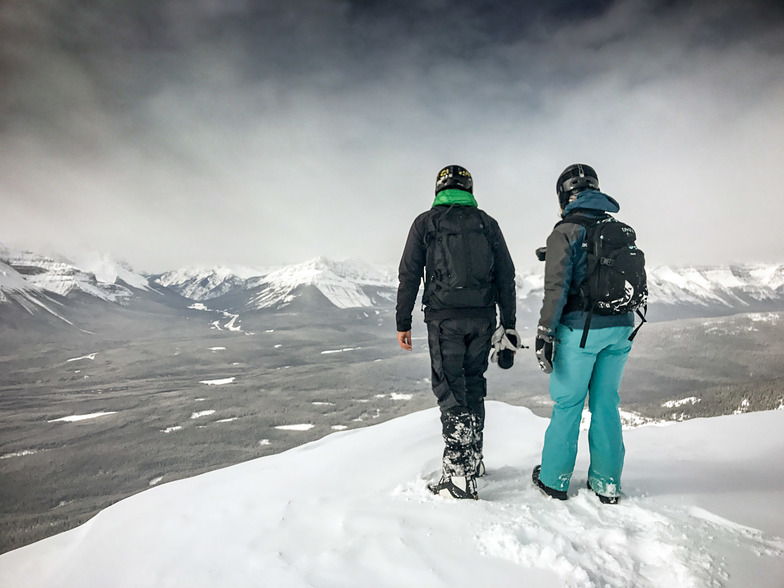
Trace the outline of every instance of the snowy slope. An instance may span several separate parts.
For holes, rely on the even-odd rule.
[[[0,246],[0,261],[13,268],[33,290],[52,292],[61,296],[66,296],[73,292],[79,291],[99,299],[111,302],[121,303],[133,295],[132,291],[122,283],[137,289],[148,289],[147,279],[124,266],[105,257],[96,257],[86,260],[79,266],[69,261],[56,259],[26,251],[15,251]]]
[[[695,309],[692,314],[700,315],[700,308],[707,314],[761,310],[766,303],[784,307],[784,264],[778,265],[747,265],[704,267],[662,267],[649,269],[648,275],[651,304],[669,307],[690,307]],[[294,301],[301,291],[302,286],[314,286],[338,308],[367,307],[380,305],[393,306],[397,280],[394,270],[377,268],[355,261],[337,262],[319,258],[305,263],[281,268],[261,278],[253,278],[244,283],[244,288],[256,288],[248,303],[249,308],[281,308]],[[516,279],[518,306],[518,312],[537,312],[543,295],[543,264],[535,268],[518,272]]]
[[[226,267],[221,266],[213,268],[195,267],[183,268],[165,273],[155,278],[156,283],[174,290],[184,297],[199,301],[205,301],[228,293],[236,289],[244,289],[248,281],[254,278],[260,278],[269,273],[269,270],[245,267]]]
[[[780,457],[784,448],[784,410],[696,420],[664,427],[649,426],[627,431],[626,499],[618,506],[603,506],[584,486],[587,461],[584,437],[568,502],[551,501],[533,488],[528,475],[539,458],[546,421],[521,408],[490,401],[487,408],[486,453],[488,476],[479,482],[480,501],[452,501],[430,495],[423,486],[439,467],[441,442],[436,408],[370,427],[335,434],[287,452],[153,488],[110,507],[83,526],[0,556],[0,585],[20,587],[155,587],[174,586],[399,587],[524,586],[723,587],[779,587],[784,585],[784,464]]]
[[[33,290],[38,290],[35,286],[26,281],[18,272],[4,262],[0,261],[0,301],[5,300],[4,293],[21,292]]]
[[[73,324],[61,315],[56,302],[47,297],[41,288],[27,280],[13,268],[0,260],[0,304],[15,303],[27,314],[34,315],[43,311],[68,324]]]
[[[705,306],[716,305],[741,309],[754,301],[784,301],[784,264],[751,264],[747,265],[703,266],[665,266],[648,268],[647,273],[650,302],[665,305],[679,305],[684,304]],[[533,296],[541,299],[543,288],[543,264],[539,272],[534,271],[518,276],[518,298],[523,299]]]
[[[299,289],[305,286],[315,287],[335,306],[339,308],[370,307],[375,306],[377,299],[374,295],[381,291],[386,291],[385,299],[390,300],[397,285],[393,274],[373,267],[362,262],[349,260],[333,261],[320,257],[301,264],[287,266],[270,273],[259,281],[260,291],[249,301],[249,307],[259,309],[284,307],[293,301]]]
[[[226,297],[221,303],[232,307],[234,312],[265,309],[283,309],[315,290],[337,308],[393,307],[397,285],[396,273],[393,269],[377,267],[358,260],[336,261],[320,257],[302,263],[273,269],[244,267],[185,268],[164,273],[154,279],[155,283],[168,288],[187,298],[201,302]],[[784,308],[784,263],[716,266],[658,267],[648,269],[650,304],[670,308],[684,308],[686,316],[702,316]],[[100,299],[121,303],[134,295],[131,289],[150,290],[148,278],[105,256],[93,255],[74,262],[31,253],[11,250],[0,245],[0,261],[13,268],[33,290],[52,292],[64,296],[77,290]],[[543,293],[543,263],[519,272],[516,277],[518,310],[521,314],[538,312]]]
[[[748,306],[751,301],[784,300],[784,264],[774,265],[759,265],[710,266],[686,267],[679,268],[665,267],[654,268],[648,271],[650,299],[658,303],[674,305],[687,303],[705,306],[715,304],[731,307],[739,307]]]
[[[335,261],[320,257],[303,263],[271,269],[217,267],[213,268],[185,268],[165,273],[155,279],[156,283],[173,289],[180,294],[194,300],[205,301],[241,291],[245,293],[244,309],[248,310],[286,307],[300,295],[303,288],[315,288],[335,306],[339,308],[370,307],[376,305],[378,290],[389,290],[388,299],[396,286],[392,273],[384,270],[375,268],[364,262],[352,260]]]
[[[124,263],[117,261],[106,255],[96,254],[82,256],[74,262],[74,266],[86,274],[94,276],[99,284],[115,284],[120,281],[133,288],[140,290],[150,290],[148,278],[135,272],[131,267]]]
[[[713,316],[756,311],[784,309],[784,264],[751,264],[747,265],[662,267],[652,267],[647,270],[649,293],[649,304],[653,310],[647,317],[653,320],[670,320],[674,318]],[[518,313],[531,312],[538,313],[543,295],[543,263],[540,269],[517,275]]]

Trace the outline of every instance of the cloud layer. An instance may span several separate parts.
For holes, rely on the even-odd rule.
[[[784,80],[780,73],[784,46],[784,10],[773,2],[669,2],[650,0],[501,4],[472,1],[387,2],[165,0],[128,3],[39,0],[8,0],[0,6],[0,147],[1,241],[64,252],[87,249],[114,252],[140,269],[159,271],[187,264],[229,263],[267,265],[301,261],[321,254],[395,264],[412,218],[430,205],[435,172],[446,163],[460,163],[473,172],[479,204],[499,220],[518,266],[535,265],[532,249],[541,244],[557,218],[554,179],[569,162],[586,161],[599,171],[602,188],[621,202],[621,217],[634,226],[651,262],[668,264],[783,260],[784,244],[778,236],[784,213],[773,179],[784,164]]]

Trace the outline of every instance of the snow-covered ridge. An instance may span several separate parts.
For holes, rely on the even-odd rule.
[[[73,324],[61,315],[53,308],[54,304],[47,297],[40,287],[27,281],[21,274],[5,262],[0,261],[0,304],[15,302],[30,315],[34,315],[42,310],[69,324]]]
[[[118,262],[107,255],[95,254],[91,254],[74,260],[74,266],[86,273],[94,275],[98,283],[107,284],[116,284],[118,280],[134,288],[142,290],[149,290],[149,282],[147,277],[136,272],[127,264],[123,262]]]
[[[356,308],[394,305],[397,278],[395,270],[352,259],[336,261],[321,257],[303,263],[274,268],[234,267],[229,266],[186,268],[170,271],[153,278],[154,282],[195,301],[205,301],[232,294],[242,294],[231,303],[243,307],[238,310],[284,308],[296,300],[306,286],[315,288],[337,308]],[[719,266],[652,267],[647,270],[651,304],[745,310],[761,303],[784,303],[784,264],[739,264]],[[0,261],[14,271],[0,277],[0,303],[8,298],[3,292],[25,290],[56,293],[64,296],[77,289],[98,298],[121,303],[134,294],[128,287],[139,290],[149,288],[149,278],[135,272],[126,265],[98,255],[75,262],[26,252],[12,251],[0,245]],[[535,310],[542,300],[544,264],[540,264],[528,270],[519,271],[516,280],[519,311]]]
[[[335,306],[341,308],[374,306],[374,302],[364,289],[369,287],[385,289],[396,288],[395,275],[391,272],[357,260],[343,260],[335,261],[320,257],[302,263],[274,268],[230,267],[200,268],[184,268],[165,273],[154,279],[156,283],[173,289],[183,296],[200,301],[210,300],[230,293],[245,290],[250,291],[248,308],[265,308],[286,306],[296,298],[295,290],[302,286],[313,286],[323,293]]]
[[[773,301],[784,300],[784,264],[738,264],[734,265],[704,266],[664,266],[648,268],[647,273],[650,303],[669,305],[689,304],[702,306],[715,305],[730,307],[745,307],[754,302]],[[540,270],[517,276],[518,300],[524,300],[530,296],[541,298],[543,287],[543,264]]]
[[[28,290],[38,290],[38,287],[28,281],[14,269],[5,262],[0,261],[0,302],[6,300],[5,292],[22,292]]]
[[[79,264],[63,259],[57,259],[27,251],[16,251],[0,246],[0,260],[6,268],[13,270],[13,274],[4,268],[6,274],[0,283],[0,290],[51,292],[64,297],[75,291],[80,291],[103,300],[120,303],[133,296],[133,292],[127,286],[138,289],[149,289],[147,278],[135,272],[125,265],[114,261],[104,256],[94,256],[83,260]]]
[[[339,308],[370,307],[376,305],[367,288],[392,290],[397,287],[394,275],[387,271],[376,268],[363,262],[350,260],[333,261],[320,257],[301,264],[287,266],[270,273],[258,281],[263,290],[250,301],[251,307],[264,308],[284,306],[294,300],[296,289],[303,286],[314,286],[333,304]]]
[[[661,267],[653,268],[648,271],[650,301],[665,304],[676,304],[687,303],[700,305],[717,304],[728,306],[747,305],[752,301],[779,300],[784,296],[784,264],[755,264],[749,265],[673,267]]]
[[[184,268],[167,272],[155,278],[155,282],[163,286],[173,289],[183,296],[198,301],[204,301],[226,294],[235,289],[244,289],[248,281],[254,278],[260,278],[267,274],[269,270],[245,267],[228,267],[220,266],[215,268],[193,267]]]

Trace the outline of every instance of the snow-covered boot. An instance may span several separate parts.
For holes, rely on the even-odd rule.
[[[454,476],[473,476],[476,467],[475,456],[472,444],[474,437],[473,419],[465,407],[455,407],[442,413],[441,417],[442,425],[442,433],[445,445],[442,461],[442,477],[447,478]]]
[[[601,503],[606,504],[618,504],[620,500],[620,496],[608,496],[600,494],[595,491],[594,492],[599,499]],[[587,489],[594,491],[591,484],[589,479],[587,482]]]
[[[441,480],[437,483],[431,483],[427,485],[428,489],[434,494],[449,498],[478,500],[475,478],[464,476],[442,476]]]
[[[485,477],[486,469],[483,460],[483,440],[484,418],[484,403],[471,408],[472,436],[471,448],[472,458],[472,469],[475,478]]]
[[[566,492],[549,487],[544,484],[539,480],[539,476],[541,468],[541,465],[537,465],[532,472],[532,479],[534,483],[543,493],[552,498],[560,500],[567,500],[568,497]]]

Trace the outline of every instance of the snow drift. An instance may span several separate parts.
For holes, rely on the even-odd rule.
[[[20,587],[287,586],[350,587],[561,586],[781,586],[784,580],[784,463],[783,410],[691,421],[664,427],[649,426],[627,431],[627,465],[624,477],[625,500],[618,506],[603,506],[585,487],[587,448],[582,444],[568,502],[546,499],[530,482],[530,470],[538,461],[546,421],[526,409],[490,401],[487,408],[486,453],[488,476],[479,482],[480,501],[451,501],[428,494],[423,485],[439,469],[441,444],[436,408],[366,428],[338,433],[286,452],[153,488],[110,507],[81,527],[0,556],[0,585]]]

